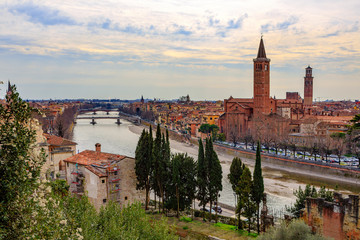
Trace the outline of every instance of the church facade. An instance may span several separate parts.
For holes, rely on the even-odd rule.
[[[253,135],[261,134],[261,131],[270,130],[275,134],[280,134],[283,132],[297,132],[299,128],[299,121],[306,115],[311,113],[313,90],[313,80],[311,67],[306,68],[306,74],[304,80],[304,94],[305,102],[300,96],[298,92],[286,92],[286,99],[276,99],[270,96],[270,59],[267,58],[263,39],[261,37],[257,56],[253,61],[253,98],[235,98],[231,97],[224,100],[224,114],[220,116],[219,121],[220,132],[225,134],[227,140],[231,140],[235,138],[242,138],[248,135]]]

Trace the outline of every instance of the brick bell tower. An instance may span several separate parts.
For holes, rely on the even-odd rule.
[[[309,65],[305,70],[306,70],[306,74],[304,78],[304,107],[307,108],[312,106],[313,100],[313,82],[312,69]]]
[[[270,59],[267,59],[264,44],[262,36],[260,42],[258,51],[257,58],[253,59],[254,63],[254,115],[263,114],[270,114],[271,110],[270,101]]]

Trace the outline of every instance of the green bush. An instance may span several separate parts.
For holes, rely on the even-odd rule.
[[[180,218],[180,221],[187,222],[192,222],[193,220],[189,217],[184,216]]]
[[[312,234],[311,229],[310,227],[305,224],[302,220],[293,220],[292,222],[288,224],[284,221],[279,227],[273,227],[269,229],[269,231],[259,236],[258,240],[279,240],[277,239],[286,240],[322,240],[326,239],[321,236]]]
[[[224,230],[237,230],[237,226],[230,225],[221,223],[215,223],[214,226],[219,227]]]

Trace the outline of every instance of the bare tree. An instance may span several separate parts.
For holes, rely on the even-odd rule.
[[[248,131],[247,131],[243,138],[243,140],[245,144],[246,150],[248,146],[252,141],[252,136],[250,132]]]
[[[358,166],[360,169],[360,129],[353,129],[350,133],[350,140],[351,148],[351,152],[358,160]]]
[[[267,122],[265,126],[266,126],[265,129],[263,129],[261,137],[262,143],[264,144],[265,148],[268,152],[269,154],[270,150],[270,147],[273,142],[274,135],[272,127],[270,122]]]
[[[287,155],[287,151],[289,147],[290,138],[288,133],[284,134],[283,134],[280,139],[280,147],[284,150],[285,154],[284,156],[286,157]]]
[[[332,138],[331,137],[327,135],[327,136],[321,138],[319,142],[319,147],[321,156],[324,158],[325,156],[325,161],[328,162],[328,157],[331,153],[331,148],[333,144],[332,142]]]
[[[238,131],[237,133],[236,129],[232,129],[230,132],[230,139],[234,145],[235,148],[239,140]]]
[[[341,162],[341,156],[344,154],[346,145],[345,142],[345,133],[333,133],[331,136],[333,140],[333,148],[334,152],[337,156],[339,161],[339,165]]]
[[[311,153],[310,154],[312,158],[314,155],[315,162],[317,159],[317,155],[319,152],[319,137],[320,136],[316,135],[312,138],[309,138],[306,142],[306,146],[307,150]]]
[[[295,138],[291,137],[288,139],[288,145],[289,149],[293,152],[294,157],[296,157],[297,143]]]
[[[65,109],[62,114],[58,115],[55,121],[55,134],[58,136],[63,137],[67,139],[71,139],[72,137],[72,126],[74,121],[74,117],[77,111],[77,107],[75,106],[73,106]]]

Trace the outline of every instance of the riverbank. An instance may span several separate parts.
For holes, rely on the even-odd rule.
[[[326,186],[327,188],[334,189],[346,195],[351,194],[359,193],[360,179],[355,180],[348,179],[341,176],[336,176],[324,174],[314,174],[314,172],[307,169],[301,169],[298,167],[286,166],[263,160],[262,162],[265,190],[265,192],[271,195],[275,195],[280,205],[283,203],[293,203],[295,199],[293,192],[300,187],[304,188],[306,184],[310,184],[318,186]],[[245,164],[253,171],[255,161],[241,152],[229,148],[217,149],[217,152],[223,168],[223,181],[228,182],[227,177],[232,159],[236,156],[240,157]],[[175,139],[171,138],[171,148],[175,150],[175,152],[185,152],[196,159],[197,159],[198,149],[197,145],[189,143],[180,142],[178,137]],[[132,126],[129,126],[129,130],[136,134],[141,134],[142,129],[146,126]],[[235,197],[230,194],[226,194],[226,198]],[[232,189],[223,189],[228,192],[232,192]]]

